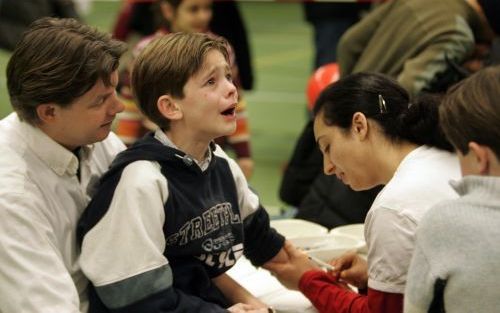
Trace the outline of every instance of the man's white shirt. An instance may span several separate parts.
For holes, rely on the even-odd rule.
[[[76,242],[76,225],[81,214],[89,202],[100,176],[105,172],[116,155],[126,147],[112,132],[104,141],[83,147],[78,152],[79,157],[53,140],[39,129],[19,120],[17,114],[13,113],[0,122],[0,312],[6,313],[19,312],[68,313],[87,312],[88,306],[86,291],[88,283],[82,272],[78,263],[79,249]]]

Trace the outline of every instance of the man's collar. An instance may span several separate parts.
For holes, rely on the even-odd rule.
[[[27,145],[32,151],[36,155],[50,168],[58,175],[62,176],[66,173],[70,175],[75,175],[78,169],[79,161],[76,155],[55,141],[38,128],[33,126],[26,122],[20,121],[17,116],[17,121],[20,125],[21,136],[25,141]],[[93,145],[82,146],[80,150],[81,159],[86,159],[90,157],[91,152],[93,149]]]

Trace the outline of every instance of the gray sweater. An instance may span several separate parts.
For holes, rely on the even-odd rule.
[[[429,210],[422,220],[417,230],[417,238],[416,247],[410,267],[405,294],[405,313],[426,312],[442,312],[433,309],[444,306],[445,312],[500,312],[500,242],[500,177],[476,176],[466,176],[460,181],[451,183],[461,198],[441,203]]]

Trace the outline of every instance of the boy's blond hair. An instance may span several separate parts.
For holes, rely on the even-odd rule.
[[[468,143],[472,141],[490,147],[499,159],[500,159],[500,79],[500,66],[495,66],[484,69],[459,83],[449,90],[440,108],[440,124],[445,134],[455,147],[463,154],[467,154],[469,150]]]
[[[157,102],[162,95],[168,94],[172,97],[182,99],[184,95],[184,87],[188,80],[201,69],[207,52],[213,49],[220,51],[228,62],[227,42],[221,38],[212,38],[205,34],[195,33],[176,33],[163,36],[154,40],[141,52],[135,62],[132,74],[132,89],[141,110],[149,119],[165,130],[169,130],[170,122],[158,111]]]

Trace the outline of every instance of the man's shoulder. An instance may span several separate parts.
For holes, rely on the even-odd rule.
[[[4,198],[6,194],[17,194],[22,195],[30,182],[29,178],[31,174],[30,165],[26,157],[26,153],[21,149],[7,145],[0,141],[0,187],[0,197]]]
[[[18,118],[16,113],[10,113],[10,114],[0,120],[0,146],[4,146],[8,141],[12,141],[12,138],[20,127],[20,123],[19,118]]]
[[[0,120],[0,181],[7,176],[5,175],[11,176],[16,173],[24,172],[27,165],[26,156],[29,152],[24,140],[21,138],[19,129],[20,124],[16,114],[12,112],[10,115]]]

